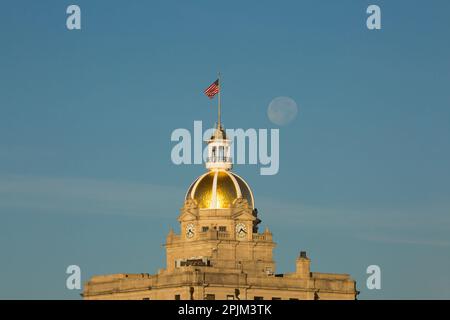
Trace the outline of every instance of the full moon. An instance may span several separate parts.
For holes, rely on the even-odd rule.
[[[273,123],[277,125],[282,126],[287,124],[293,121],[296,117],[298,112],[298,108],[296,102],[292,98],[280,96],[273,99],[269,104],[267,112],[269,120]]]

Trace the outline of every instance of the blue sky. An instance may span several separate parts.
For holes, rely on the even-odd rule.
[[[223,121],[227,128],[279,128],[269,121],[266,110],[273,97],[289,96],[299,104],[299,114],[293,123],[280,128],[280,172],[274,176],[261,176],[257,165],[244,165],[234,168],[252,186],[263,227],[269,226],[278,245],[275,252],[278,272],[293,272],[298,251],[307,250],[314,271],[350,273],[357,281],[361,299],[422,298],[450,298],[450,108],[449,1],[246,1],[51,1],[3,1],[0,13],[0,279],[0,298],[50,298],[79,299],[79,292],[65,289],[66,267],[71,263],[81,266],[83,281],[95,274],[130,272],[155,272],[165,264],[162,244],[170,227],[177,228],[176,218],[188,185],[205,170],[202,165],[178,166],[171,163],[171,132],[178,127],[192,130],[194,119],[213,125],[216,110],[202,93],[220,70],[223,76]],[[66,7],[75,2],[82,9],[82,31],[66,30]],[[365,25],[367,5],[378,4],[382,11],[382,31],[369,31]],[[367,290],[365,286],[367,265],[378,264],[382,271],[382,290]]]

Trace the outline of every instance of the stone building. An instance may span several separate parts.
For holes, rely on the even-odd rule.
[[[215,131],[208,143],[208,158],[206,164],[207,172],[198,177],[188,188],[183,206],[178,217],[181,233],[176,235],[171,229],[166,238],[166,268],[153,275],[149,274],[118,274],[94,276],[84,286],[83,299],[180,299],[184,300],[219,299],[238,299],[242,300],[279,299],[309,300],[318,299],[355,299],[357,294],[355,281],[347,274],[316,273],[310,271],[310,260],[304,251],[297,256],[295,273],[276,274],[273,256],[274,244],[272,234],[268,228],[259,233],[258,225],[261,221],[258,216],[252,191],[246,181],[231,171],[232,167],[230,143],[219,120]]]

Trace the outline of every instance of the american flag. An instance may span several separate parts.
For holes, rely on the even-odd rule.
[[[211,99],[218,93],[220,89],[219,86],[219,79],[218,79],[212,83],[208,88],[204,90],[205,95],[206,95]]]

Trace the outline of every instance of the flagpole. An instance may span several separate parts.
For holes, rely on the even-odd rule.
[[[222,128],[221,127],[221,86],[220,75],[220,71],[218,74],[218,88],[219,86],[218,95],[218,129]]]

